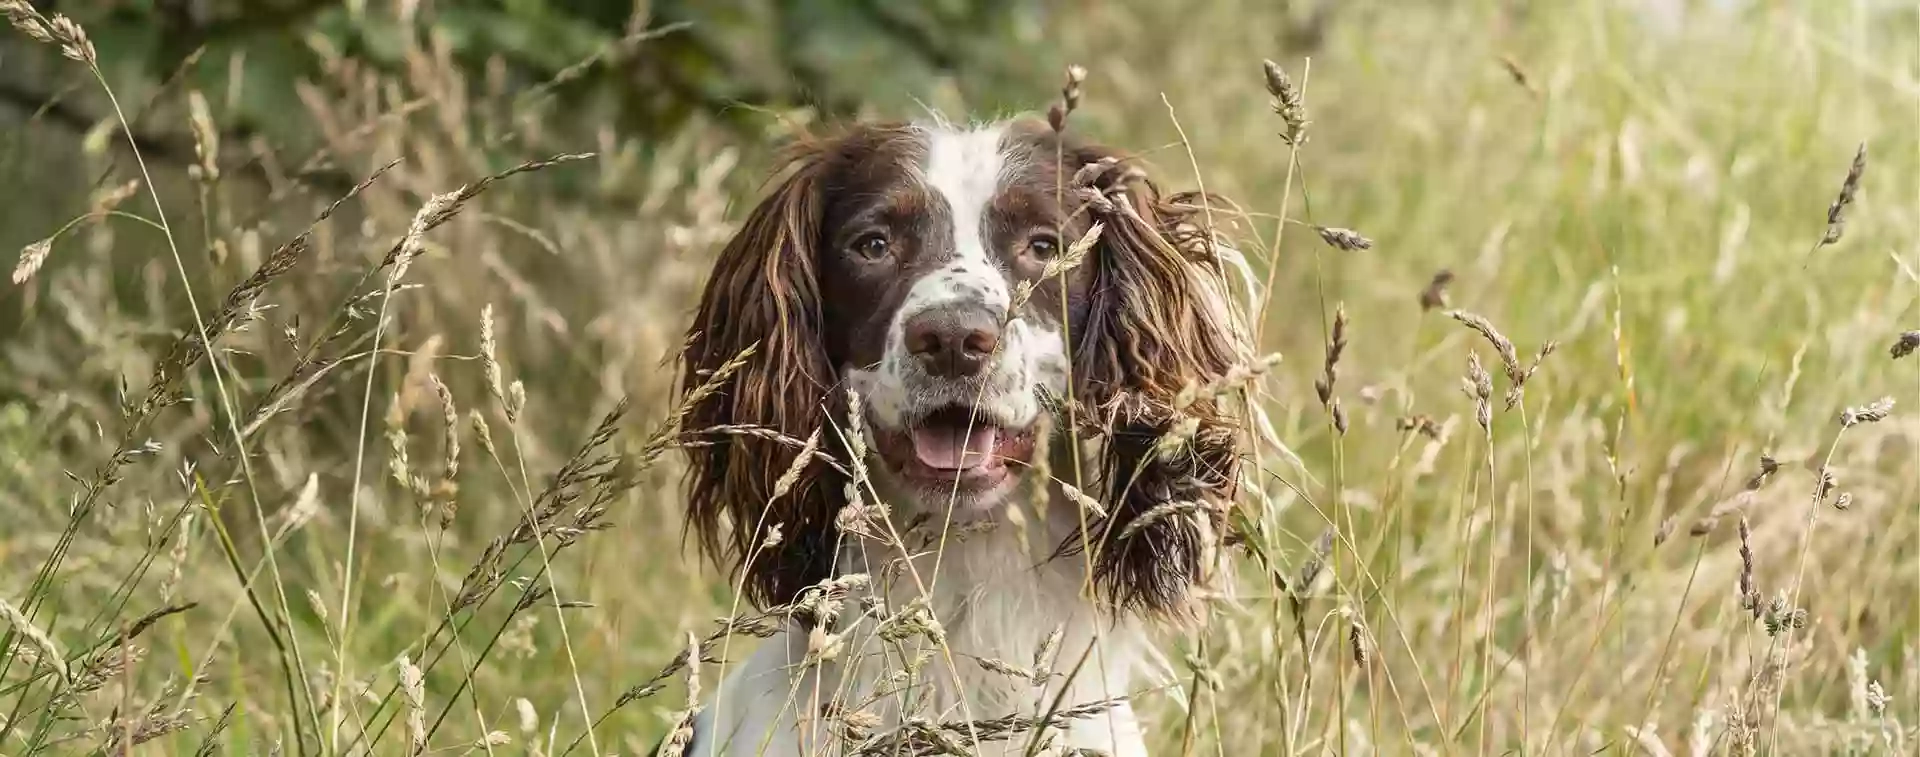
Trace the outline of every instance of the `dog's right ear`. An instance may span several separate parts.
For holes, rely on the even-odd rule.
[[[681,428],[692,434],[718,427],[756,427],[791,439],[830,433],[825,421],[835,374],[824,345],[817,254],[824,209],[823,175],[831,148],[818,142],[804,142],[787,155],[785,178],[761,201],[716,260],[687,336],[681,390],[683,403],[692,401]],[[829,577],[834,559],[835,519],[844,483],[831,468],[817,461],[806,464],[788,490],[775,498],[776,480],[792,466],[798,447],[757,436],[730,433],[703,438],[712,446],[689,446],[688,521],[709,556],[733,570],[743,569],[744,589],[761,606],[788,602],[803,588]],[[778,545],[756,550],[775,528],[783,534]]]

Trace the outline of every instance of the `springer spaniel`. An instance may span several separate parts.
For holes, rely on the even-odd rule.
[[[1022,754],[1038,743],[1055,753],[1145,755],[1145,739],[1128,701],[1159,659],[1145,635],[1155,623],[1191,623],[1238,480],[1244,431],[1218,390],[1252,356],[1246,328],[1227,298],[1226,271],[1238,255],[1214,243],[1194,196],[1162,197],[1143,173],[1113,152],[1026,120],[965,127],[945,123],[858,125],[798,144],[784,177],[718,257],[688,336],[683,381],[689,431],[718,427],[771,431],[689,450],[690,527],[759,606],[780,606],[752,657],[734,661],[692,722],[688,755],[913,754],[961,745],[971,754]],[[796,466],[796,440],[817,433],[826,442]],[[1073,249],[1097,222],[1102,229],[1090,248]],[[1078,265],[1049,262],[1082,251]]]

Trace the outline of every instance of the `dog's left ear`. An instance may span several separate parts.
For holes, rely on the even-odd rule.
[[[1191,615],[1191,592],[1206,570],[1236,493],[1244,434],[1239,420],[1222,398],[1195,396],[1193,389],[1220,380],[1236,365],[1252,361],[1251,335],[1228,299],[1227,273],[1202,208],[1192,197],[1164,197],[1144,172],[1105,147],[1083,145],[1070,148],[1067,168],[1074,173],[1069,193],[1105,228],[1087,264],[1093,266],[1090,303],[1073,351],[1076,399],[1102,430],[1104,447],[1096,490],[1111,512],[1106,522],[1091,526],[1096,583],[1119,608],[1178,617]]]

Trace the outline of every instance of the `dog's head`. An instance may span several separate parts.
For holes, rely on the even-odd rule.
[[[1099,585],[1121,605],[1167,610],[1183,601],[1236,480],[1238,443],[1234,423],[1210,397],[1188,402],[1180,391],[1218,379],[1250,353],[1226,303],[1215,249],[1193,206],[1160,197],[1151,181],[1109,149],[1063,137],[1042,123],[1022,121],[970,128],[911,124],[859,125],[794,147],[783,180],[754,210],[717,260],[689,336],[683,388],[708,386],[715,372],[752,346],[756,353],[690,409],[685,428],[754,425],[787,436],[787,442],[748,435],[691,450],[691,521],[710,551],[729,563],[745,560],[773,526],[782,529],[782,543],[753,557],[745,575],[756,600],[778,603],[829,574],[840,536],[834,525],[848,479],[826,463],[809,463],[783,495],[772,496],[797,451],[790,441],[820,430],[838,439],[849,390],[863,398],[869,469],[896,511],[976,520],[996,518],[1050,432],[1098,435],[1101,458],[1083,488],[1105,503],[1106,518],[1088,515],[1092,546]],[[1129,521],[1168,502],[1190,503],[1180,518],[1159,518],[1119,539]],[[1102,232],[1077,266],[1060,260],[1097,222]]]

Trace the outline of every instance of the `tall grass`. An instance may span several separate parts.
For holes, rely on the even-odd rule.
[[[1209,209],[1253,260],[1268,295],[1260,348],[1286,356],[1244,377],[1296,460],[1263,453],[1244,501],[1230,584],[1199,631],[1166,638],[1172,685],[1140,698],[1155,754],[1906,754],[1920,737],[1920,429],[1915,366],[1920,144],[1913,139],[1920,13],[1862,3],[1699,4],[1677,21],[1611,3],[1340,4],[1323,25],[1260,2],[1202,5],[1128,2],[1078,10],[1047,30],[1051,53],[1079,63],[1072,127],[1142,152],[1167,186],[1204,186],[1239,205]],[[202,148],[192,170],[143,162],[118,133],[77,143],[31,121],[8,133],[4,243],[22,248],[0,366],[0,754],[152,753],[637,753],[685,739],[680,677],[740,652],[794,607],[738,613],[731,577],[696,562],[683,536],[674,447],[724,438],[678,425],[670,362],[702,275],[756,187],[768,145],[702,127],[644,146],[542,100],[501,92],[436,53],[425,25],[396,76],[339,56],[299,93],[322,150],[274,157],[269,166],[332,167],[365,183],[321,189],[220,145],[221,98],[180,83],[119,120],[175,120]],[[83,32],[14,1],[8,19],[69,57],[74,78],[105,99],[115,80],[91,69]]]

